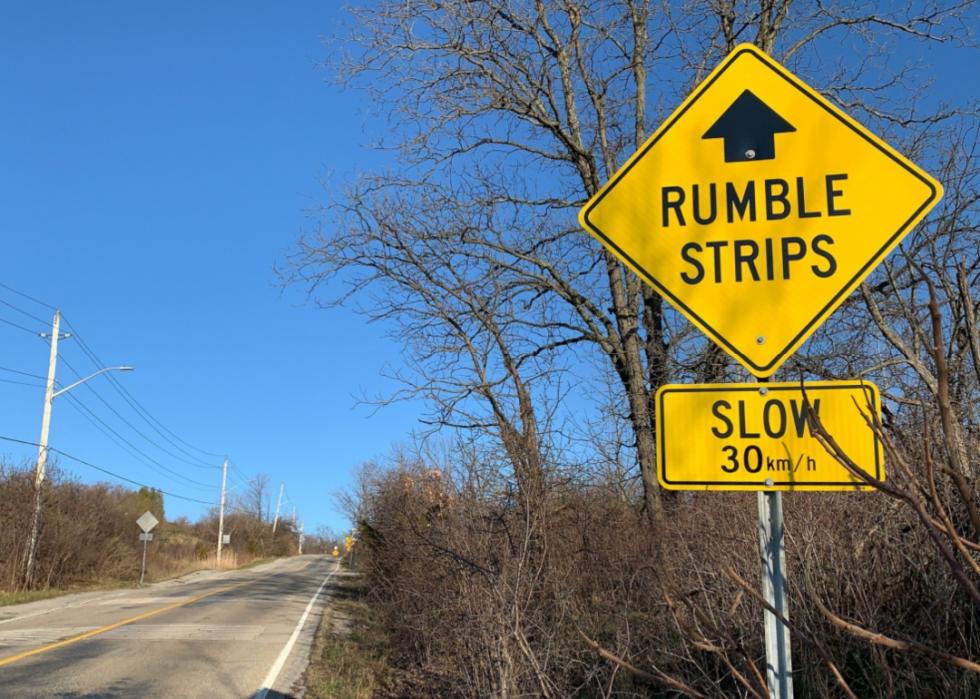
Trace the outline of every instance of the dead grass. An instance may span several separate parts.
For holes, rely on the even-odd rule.
[[[246,563],[239,565],[233,566],[239,570],[244,570],[252,568],[274,560],[275,560],[275,557],[263,557],[261,558],[256,558]],[[223,569],[224,567],[224,561],[223,563]]]
[[[47,590],[26,591],[8,592],[0,592],[0,607],[10,605],[20,604],[52,598],[69,593],[71,591],[53,590]]]
[[[148,561],[146,577],[147,582],[155,582],[170,579],[201,570],[234,570],[253,566],[262,561],[270,560],[269,558],[255,559],[247,554],[240,556],[234,551],[225,550],[223,553],[220,565],[217,564],[216,554],[212,553],[204,558],[193,556],[174,557],[165,555],[158,555],[153,557]]]
[[[42,590],[4,592],[0,591],[0,607],[4,606],[22,604],[49,599],[71,594],[119,589],[134,586],[133,581],[112,579],[89,584],[73,586],[62,589],[51,588]]]
[[[177,578],[201,570],[245,570],[273,560],[274,557],[253,558],[249,557],[240,558],[233,555],[223,555],[220,567],[215,565],[214,554],[203,560],[187,558],[176,559],[161,558],[148,565],[145,584],[160,582]],[[70,594],[137,587],[133,580],[106,579],[88,584],[71,586],[63,589],[51,588],[39,590],[4,592],[0,590],[0,607],[21,604],[54,598]],[[240,559],[246,561],[239,566]]]
[[[312,699],[371,699],[381,694],[384,678],[387,672],[384,649],[388,640],[364,600],[364,584],[361,578],[350,572],[341,576],[334,596],[322,617],[310,663],[305,676],[306,696]]]

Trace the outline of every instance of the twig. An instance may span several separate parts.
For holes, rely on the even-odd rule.
[[[818,415],[811,409],[806,416],[812,434],[833,457],[852,474],[888,494],[909,504],[926,526],[926,531],[944,559],[961,587],[967,592],[976,606],[980,607],[980,593],[952,552],[939,537],[936,529],[930,523],[935,520],[928,514],[921,499],[908,490],[902,490],[874,477],[850,458],[833,437],[827,431]],[[898,462],[907,465],[892,441],[884,431],[875,416],[863,416],[879,436],[889,453]],[[804,392],[804,402],[808,401]]]
[[[850,699],[858,699],[849,686],[837,667],[829,653],[815,638],[811,638],[797,627],[789,622],[776,608],[771,605],[754,589],[729,566],[725,571],[729,577],[733,580],[744,590],[759,602],[765,609],[771,613],[795,635],[816,650],[835,678],[838,684]]]
[[[963,544],[963,538],[959,535],[940,498],[936,487],[934,462],[929,453],[928,447],[930,435],[927,422],[924,426],[924,447],[923,452],[926,463],[926,472],[930,498],[941,519],[942,526],[957,549],[973,570],[975,574],[980,575],[980,564],[972,557]]]
[[[923,274],[928,288],[930,300],[928,306],[932,323],[934,360],[937,368],[938,388],[937,396],[945,445],[951,470],[950,474],[963,501],[970,519],[975,539],[980,537],[980,515],[975,504],[975,495],[966,479],[970,469],[968,458],[957,421],[954,414],[950,397],[948,367],[946,362],[942,326],[942,319],[939,309],[935,286],[930,279]]]
[[[739,683],[743,685],[756,699],[765,699],[741,672],[738,671],[729,659],[725,650],[705,639],[706,640],[692,640],[691,642],[694,647],[717,656],[721,661],[729,670]],[[761,686],[765,687],[764,682]]]
[[[589,637],[576,625],[576,631],[586,644],[601,657],[621,667],[632,674],[654,683],[665,685],[689,696],[701,699],[707,699],[706,695],[702,694],[686,684],[667,675],[661,671],[657,670],[657,674],[650,673],[635,666],[604,648]]]
[[[961,261],[957,267],[957,279],[966,326],[970,343],[970,349],[977,379],[980,383],[980,336],[974,304],[970,290],[965,267]]]
[[[971,660],[949,654],[913,641],[904,641],[892,638],[878,632],[871,631],[855,624],[846,621],[828,609],[812,590],[808,590],[809,595],[821,612],[835,626],[856,637],[878,646],[901,651],[916,651],[945,661],[958,667],[980,674],[980,664]]]

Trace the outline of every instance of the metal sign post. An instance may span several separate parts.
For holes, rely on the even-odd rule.
[[[781,491],[757,491],[759,549],[762,572],[762,590],[764,600],[776,613],[767,608],[763,610],[766,657],[766,681],[771,699],[793,699],[791,641],[788,625],[789,615],[785,562],[785,532]],[[760,394],[768,396],[771,388],[768,377],[761,380],[765,386],[758,390]],[[772,487],[774,480],[767,477],[765,483],[766,487]]]
[[[762,590],[765,601],[775,609],[785,621],[789,619],[785,564],[785,536],[781,492],[757,492],[758,506],[758,528],[760,555],[762,566]],[[790,631],[787,625],[767,608],[764,613],[766,656],[766,678],[770,696],[774,699],[790,699],[793,695]]]
[[[153,539],[153,535],[149,533],[141,533],[139,536],[140,540],[143,541],[143,552],[139,585],[142,586],[144,579],[146,564],[147,544]]]
[[[159,523],[157,519],[150,511],[147,511],[137,519],[136,523],[142,531],[139,537],[143,544],[143,552],[139,585],[142,586],[145,574],[147,546],[149,541],[153,539],[153,535],[149,532]]]

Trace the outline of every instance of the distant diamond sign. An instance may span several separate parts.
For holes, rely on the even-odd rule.
[[[758,377],[769,377],[786,361],[942,197],[939,183],[756,47],[745,43],[731,52],[581,210],[580,223],[722,348]]]
[[[155,516],[149,511],[147,511],[137,519],[136,523],[144,533],[149,533],[159,522]]]

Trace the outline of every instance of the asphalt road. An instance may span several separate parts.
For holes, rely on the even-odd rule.
[[[304,556],[278,560],[246,571],[204,572],[134,590],[76,594],[28,604],[0,608],[0,696],[4,699],[26,697],[88,698],[103,697],[227,697],[273,699],[292,696],[289,691],[302,675],[323,606],[328,600],[338,566],[336,559],[322,556]]]

